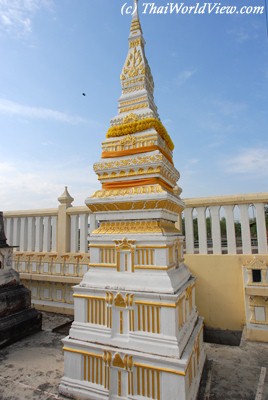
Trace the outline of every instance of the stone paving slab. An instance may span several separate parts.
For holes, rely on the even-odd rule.
[[[61,398],[58,394],[57,386],[63,374],[63,358],[61,340],[61,336],[57,334],[43,331],[32,336],[24,339],[18,343],[12,345],[7,348],[0,351],[0,399],[11,400],[31,400]]]
[[[63,356],[61,340],[66,334],[51,332],[55,328],[70,322],[71,318],[66,316],[43,313],[43,331],[26,338],[0,351],[0,400],[66,400],[66,398],[58,393],[58,386],[63,375]],[[243,341],[240,347],[236,347],[212,344],[206,344],[208,359],[206,366],[206,372],[203,377],[198,400],[255,400],[258,384],[262,368],[267,368],[267,373],[264,380],[262,397],[256,400],[268,400],[268,344],[247,342]],[[68,332],[68,325],[65,330]]]
[[[0,400],[37,400],[66,399],[58,394],[58,387],[60,380],[63,375],[63,356],[61,339],[65,336],[63,334],[53,333],[52,330],[58,326],[70,321],[71,318],[67,316],[48,313],[43,313],[43,331],[37,333],[1,350],[0,353]]]
[[[257,400],[268,400],[268,344],[253,342],[247,342],[243,341],[239,347],[219,345],[215,344],[206,344],[207,354],[206,372],[203,377],[198,400],[255,400],[259,381],[262,368],[266,368],[267,372],[264,381],[262,396]],[[210,375],[211,381],[210,390],[205,393],[207,386],[208,376]]]

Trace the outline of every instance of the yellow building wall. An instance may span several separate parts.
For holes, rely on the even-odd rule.
[[[204,318],[204,322],[207,327],[212,328],[235,330],[242,330],[246,321],[244,299],[244,294],[242,268],[244,262],[252,258],[251,254],[247,256],[237,255],[185,255],[185,262],[188,266],[192,274],[197,278],[196,289],[196,302],[199,313]]]

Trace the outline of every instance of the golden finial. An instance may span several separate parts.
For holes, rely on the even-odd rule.
[[[131,33],[138,33],[138,31],[142,32],[142,31],[139,19],[138,6],[138,0],[134,0],[133,5],[133,11],[131,27],[130,29]]]

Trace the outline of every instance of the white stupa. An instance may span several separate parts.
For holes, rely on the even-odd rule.
[[[121,74],[122,94],[119,100],[118,115],[111,120],[111,126],[102,145],[101,161],[93,166],[102,185],[101,189],[85,200],[86,204],[95,215],[100,224],[90,237],[90,267],[80,284],[74,287],[75,318],[68,337],[64,339],[65,371],[60,386],[60,392],[72,398],[98,400],[119,399],[191,400],[196,398],[205,358],[203,343],[203,321],[198,315],[195,303],[195,279],[183,261],[182,236],[174,225],[184,207],[177,184],[180,175],[173,165],[172,152],[174,146],[171,139],[159,118],[153,95],[154,85],[152,75],[144,52],[144,41],[138,13],[138,2],[134,0],[135,11],[131,23],[128,54]]]

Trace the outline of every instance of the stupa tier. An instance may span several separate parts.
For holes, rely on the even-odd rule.
[[[93,167],[103,187],[86,200],[87,206],[95,215],[100,224],[90,237],[90,267],[80,284],[74,287],[75,318],[68,337],[64,339],[65,361],[65,374],[60,386],[61,393],[73,398],[92,399],[125,399],[190,400],[196,397],[205,358],[203,343],[203,320],[199,318],[195,304],[195,282],[183,260],[183,237],[174,225],[185,206],[180,197],[181,189],[176,185],[180,175],[173,164],[173,142],[159,119],[153,95],[154,83],[144,50],[144,41],[138,13],[138,3],[134,1],[134,12],[130,30],[128,54],[121,74],[122,94],[119,100],[118,115],[111,120],[111,125],[102,144],[102,159]]]
[[[139,19],[137,3],[136,3],[130,30],[128,54],[121,73],[122,94],[119,100],[118,113],[111,121],[111,126],[106,135],[106,139],[102,144],[102,160],[94,165],[94,169],[102,185],[102,189],[93,194],[86,202],[91,211],[95,212],[100,221],[115,221],[122,218],[121,210],[127,212],[127,219],[137,221],[163,218],[167,221],[176,221],[183,208],[179,195],[181,191],[176,185],[180,176],[173,164],[173,142],[159,118],[154,100],[154,82],[144,49],[145,44]],[[163,229],[170,232],[174,229],[174,224],[152,224],[147,224],[147,228],[158,227],[159,233]],[[118,230],[117,224],[102,224],[98,233],[106,231]],[[134,231],[140,231],[139,223],[127,224]],[[121,224],[119,229],[123,229],[124,224]]]

